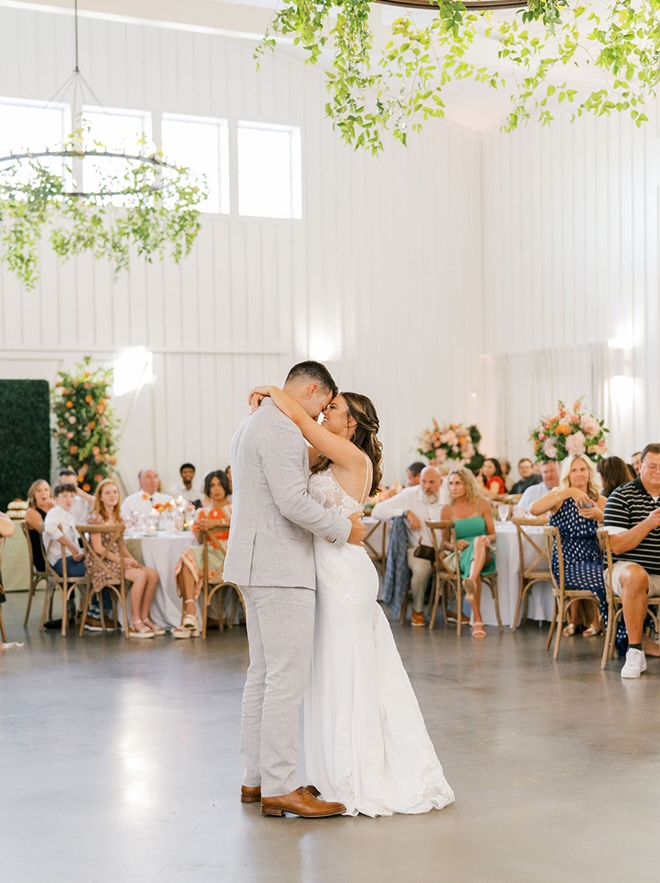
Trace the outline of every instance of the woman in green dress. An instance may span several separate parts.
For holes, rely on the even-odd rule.
[[[496,572],[496,559],[494,545],[496,538],[490,502],[482,496],[475,478],[468,468],[454,468],[449,474],[447,481],[451,502],[441,510],[441,520],[455,522],[457,545],[455,551],[450,541],[449,530],[445,531],[443,547],[456,552],[466,599],[473,608],[472,637],[482,639],[486,637],[480,608],[481,592],[481,577]]]

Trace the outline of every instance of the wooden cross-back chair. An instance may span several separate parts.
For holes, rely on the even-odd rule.
[[[608,622],[600,667],[604,670],[608,661],[615,657],[616,631],[617,623],[623,618],[623,609],[621,599],[613,590],[613,581],[612,577],[613,561],[610,536],[606,529],[600,528],[598,532],[598,539],[603,556],[605,588],[608,611]],[[647,611],[653,623],[656,633],[659,629],[660,595],[650,594],[647,598]]]
[[[443,549],[444,532],[448,530],[450,545],[456,550],[457,544],[455,521],[425,521],[426,525],[429,529],[436,557],[435,564],[435,578],[433,599],[429,625],[430,629],[434,628],[438,605],[442,601],[443,616],[447,626],[447,599],[452,593],[456,601],[457,635],[461,633],[463,583],[458,562],[458,554],[451,553],[447,554]],[[499,605],[497,572],[486,576],[481,576],[481,583],[491,590],[499,630],[503,631]]]
[[[31,530],[24,520],[21,527],[26,540],[27,546],[29,565],[30,581],[27,605],[24,621],[24,628],[27,627],[31,610],[32,602],[38,586],[40,582],[47,583],[47,572],[45,568],[42,572],[35,567],[33,549],[31,539]]]
[[[199,522],[198,539],[203,547],[202,595],[202,638],[206,638],[207,631],[209,607],[214,597],[218,595],[218,623],[220,630],[232,627],[236,614],[238,600],[244,607],[242,597],[238,588],[235,584],[225,581],[223,577],[224,566],[214,570],[209,567],[209,558],[210,548],[220,549],[226,554],[230,525],[230,520],[207,520]],[[233,593],[229,616],[225,612],[226,601],[229,593]]]
[[[95,563],[95,568],[104,574],[104,583],[99,589],[95,589],[90,578],[88,590],[85,594],[81,618],[79,634],[82,636],[92,595],[96,592],[100,594],[104,587],[109,589],[111,598],[114,622],[117,623],[117,600],[120,603],[123,615],[125,639],[129,639],[130,621],[128,611],[124,556],[120,554],[119,575],[110,568],[106,559],[106,550],[99,554],[94,547],[92,537],[96,535],[109,535],[111,543],[117,542],[122,549],[125,524],[113,524],[75,525],[81,537],[86,558],[91,558]],[[99,604],[102,626],[104,623],[104,606],[100,597]]]
[[[0,602],[0,637],[3,643],[7,641],[3,618],[2,609],[3,606]],[[5,539],[4,537],[0,537],[0,573],[1,575],[2,563],[2,559],[4,547]],[[0,593],[4,594],[4,590],[1,581],[0,584]]]
[[[557,580],[552,570],[550,571],[554,600],[554,606],[545,649],[549,649],[555,629],[556,633],[553,654],[553,659],[557,660],[562,636],[563,625],[567,618],[567,613],[571,606],[582,600],[587,600],[596,604],[596,596],[591,590],[566,587],[563,550],[560,532],[555,526],[545,526],[544,531],[549,540],[556,550],[557,554],[558,571],[559,579]]]
[[[40,631],[44,630],[47,614],[52,620],[52,611],[53,599],[56,592],[60,595],[62,603],[62,621],[61,632],[62,636],[66,636],[68,621],[68,600],[74,595],[76,587],[82,589],[85,596],[87,595],[88,581],[87,574],[77,577],[68,575],[67,566],[67,548],[61,540],[54,539],[50,541],[48,548],[44,547],[42,533],[40,535],[46,568],[47,585],[40,624]],[[48,549],[53,542],[60,542],[62,554],[62,575],[60,576],[48,560]]]
[[[511,519],[516,528],[519,554],[519,586],[514,618],[512,624],[512,630],[516,630],[518,626],[522,607],[522,623],[527,619],[529,593],[535,584],[542,582],[551,582],[551,550],[548,536],[544,533],[532,533],[526,529],[530,527],[547,527],[547,518],[521,517]],[[526,557],[530,563],[525,563]]]

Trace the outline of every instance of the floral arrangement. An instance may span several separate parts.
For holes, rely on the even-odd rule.
[[[153,509],[160,514],[169,512],[173,512],[175,508],[175,504],[174,500],[172,500],[162,503],[154,503]],[[149,499],[148,495],[143,494],[143,499]]]
[[[71,465],[78,473],[78,481],[83,490],[92,492],[98,483],[109,475],[117,462],[115,434],[118,423],[109,405],[112,376],[111,369],[90,370],[91,356],[86,356],[72,374],[61,370],[51,394],[52,408],[56,422],[54,431],[60,465],[64,467]]]
[[[529,434],[537,461],[560,460],[575,454],[584,454],[596,463],[607,453],[607,444],[605,436],[609,431],[604,425],[604,421],[584,412],[581,397],[574,402],[571,411],[559,400],[557,413],[551,417],[542,418],[540,424]]]
[[[481,468],[485,458],[478,450],[478,444],[481,439],[481,434],[476,426],[452,423],[440,426],[434,418],[432,429],[424,430],[419,440],[420,444],[418,452],[433,462],[442,463],[449,459],[459,461],[475,473]]]

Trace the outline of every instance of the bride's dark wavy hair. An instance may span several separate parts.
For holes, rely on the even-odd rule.
[[[366,396],[351,392],[340,392],[347,405],[349,416],[353,418],[357,424],[351,441],[367,454],[372,464],[373,478],[369,496],[375,494],[379,487],[382,476],[382,445],[377,436],[379,429],[379,421],[376,410],[371,400]],[[330,466],[331,460],[322,454],[310,472],[315,473],[323,472]]]

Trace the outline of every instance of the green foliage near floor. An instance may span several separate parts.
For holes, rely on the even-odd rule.
[[[29,486],[37,477],[50,480],[51,468],[50,395],[49,383],[45,380],[0,380],[0,510],[5,511],[8,503],[17,498],[26,499]]]

